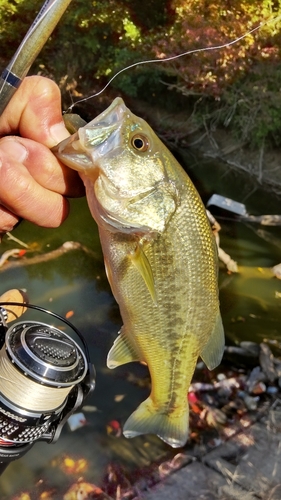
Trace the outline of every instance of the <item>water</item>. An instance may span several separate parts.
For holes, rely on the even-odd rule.
[[[61,228],[54,230],[40,229],[24,221],[12,234],[36,249],[30,256],[49,252],[59,247],[66,241],[78,241],[92,252],[89,254],[83,250],[71,251],[55,259],[37,264],[3,271],[0,275],[0,295],[10,288],[20,288],[27,289],[30,303],[42,306],[64,316],[71,311],[73,315],[70,319],[85,337],[97,372],[96,389],[86,403],[90,411],[85,411],[86,426],[72,433],[66,425],[58,442],[54,444],[37,443],[25,457],[11,464],[2,476],[0,482],[0,495],[3,500],[22,490],[32,491],[39,480],[53,488],[60,488],[63,493],[74,481],[75,475],[66,473],[63,459],[67,456],[77,460],[81,458],[88,460],[87,470],[77,472],[90,481],[100,484],[110,462],[114,460],[128,468],[146,466],[152,461],[158,460],[167,455],[170,449],[155,437],[138,439],[129,441],[122,437],[118,439],[108,434],[107,427],[111,420],[117,420],[123,423],[129,415],[148,394],[148,374],[144,366],[130,366],[113,371],[106,369],[106,356],[122,324],[117,306],[113,298],[105,275],[101,250],[96,226],[89,213],[85,198],[71,201],[71,215]],[[1,246],[1,252],[19,246],[14,242],[5,240]],[[35,320],[36,313],[25,313],[25,318]],[[48,317],[40,316],[36,319],[48,323]],[[147,383],[139,384],[139,379],[147,380]]]
[[[249,340],[257,342],[268,340],[279,348],[281,344],[280,322],[281,318],[281,281],[273,277],[268,277],[267,269],[271,268],[281,262],[281,227],[267,227],[252,223],[239,222],[232,214],[209,207],[222,227],[220,234],[221,246],[238,264],[241,270],[240,274],[227,275],[222,264],[219,278],[221,307],[226,336],[228,343],[237,343],[243,340]],[[232,170],[218,163],[199,159],[184,155],[185,160],[189,165],[189,174],[199,190],[205,203],[213,193],[220,194],[245,204],[248,213],[253,215],[276,214],[281,214],[281,197],[273,193],[269,188],[265,189],[253,179],[243,173]],[[281,350],[277,349],[277,354],[281,355]]]
[[[69,252],[55,259],[28,266],[9,269],[0,273],[0,294],[11,288],[26,288],[30,302],[47,308],[64,316],[68,313],[73,314],[70,319],[83,334],[89,346],[91,358],[97,370],[96,389],[86,403],[89,411],[84,411],[86,426],[72,432],[67,424],[57,444],[37,443],[26,456],[10,465],[0,479],[0,498],[9,500],[22,491],[33,491],[34,498],[39,497],[38,491],[55,490],[52,498],[61,498],[68,488],[81,475],[88,481],[101,485],[110,463],[121,464],[126,470],[141,469],[156,461],[161,461],[173,451],[155,436],[144,436],[131,440],[109,434],[108,425],[114,419],[122,424],[130,414],[149,392],[148,372],[144,366],[132,364],[111,371],[106,368],[106,356],[121,325],[118,308],[112,296],[105,275],[102,256],[96,227],[89,213],[85,199],[71,201],[71,215],[61,228],[54,230],[38,228],[26,222],[22,222],[13,234],[34,248],[34,255],[42,255],[59,247],[66,241],[79,241],[91,253],[82,249]],[[273,278],[266,280],[258,269],[271,267],[281,262],[281,241],[280,228],[265,228],[267,241],[256,234],[260,227],[235,221],[230,214],[225,214],[232,220],[219,219],[221,226],[221,246],[245,270],[239,275],[228,275],[222,264],[220,274],[221,308],[228,343],[237,343],[242,340],[253,340],[259,342],[265,339],[273,340],[278,348],[281,341],[279,328],[281,317],[281,282]],[[188,167],[188,171],[205,202],[215,192],[247,204],[247,211],[252,214],[281,213],[280,198],[266,191],[240,173],[229,171],[215,162],[204,161],[181,151],[181,159]],[[1,253],[19,245],[5,239],[1,246]],[[79,459],[86,459],[84,463],[77,464]]]

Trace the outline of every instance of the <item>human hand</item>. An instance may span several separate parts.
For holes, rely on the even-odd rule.
[[[67,216],[69,208],[66,196],[74,197],[83,195],[84,189],[81,180],[76,172],[61,164],[49,149],[70,135],[63,124],[61,112],[61,98],[59,89],[53,81],[39,76],[25,77],[22,84],[14,95],[0,118],[0,232],[11,231],[16,223],[23,218],[43,227],[58,227]]]

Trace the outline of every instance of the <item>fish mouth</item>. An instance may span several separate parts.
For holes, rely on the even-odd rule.
[[[52,148],[52,152],[56,155],[56,157],[66,165],[75,170],[86,172],[96,166],[97,160],[106,154],[109,158],[111,152],[115,151],[120,145],[118,141],[118,130],[122,123],[125,114],[130,113],[123,100],[118,96],[107,109],[71,136]]]

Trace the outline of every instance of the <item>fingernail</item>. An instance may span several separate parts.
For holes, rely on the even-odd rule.
[[[65,139],[70,135],[65,126],[63,122],[60,122],[50,127],[50,134],[53,139],[55,143],[54,145],[55,145]]]
[[[0,149],[10,157],[17,161],[21,163],[26,159],[28,155],[28,151],[27,150],[19,141],[12,139],[6,138],[5,140],[1,141],[0,145]]]

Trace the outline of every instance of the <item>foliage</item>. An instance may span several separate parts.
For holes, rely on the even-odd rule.
[[[205,124],[211,122],[232,127],[243,141],[249,141],[254,147],[262,141],[268,141],[278,146],[280,125],[279,112],[281,20],[272,21],[253,33],[248,33],[260,23],[281,14],[281,0],[201,0],[152,0],[148,3],[141,0],[73,0],[70,6],[31,70],[56,79],[69,103],[68,90],[74,95],[88,95],[98,90],[119,70],[135,62],[155,58],[161,59],[190,51],[198,51],[166,63],[139,66],[123,73],[114,80],[112,86],[129,95],[149,101],[156,96],[163,97],[163,82],[169,90],[173,101],[178,93],[180,106],[184,95],[188,108],[195,106],[198,120]],[[1,25],[0,30],[1,62],[4,67],[9,61],[42,4],[42,0],[0,0]],[[213,46],[222,46],[246,34],[250,34],[229,45],[212,51]]]
[[[262,65],[258,64],[252,68],[250,76],[245,76],[234,84],[223,93],[220,104],[215,111],[213,105],[208,110],[206,106],[202,107],[202,114],[196,115],[199,121],[203,119],[211,123],[215,121],[217,126],[230,127],[242,144],[250,144],[255,149],[263,147],[266,143],[272,147],[281,147],[281,137],[280,133],[281,125],[281,95],[278,91],[281,87],[281,64],[274,64],[271,62],[266,62]]]
[[[256,148],[267,143],[274,147],[281,145],[280,129],[281,123],[280,104],[281,106],[280,89],[281,66],[280,61],[280,35],[281,23],[280,19],[266,24],[260,29],[250,33],[259,23],[281,16],[281,2],[232,0],[230,8],[229,0],[220,0],[218,5],[212,1],[194,0],[190,2],[179,0],[176,3],[176,20],[165,38],[161,37],[154,47],[158,57],[170,57],[177,53],[186,52],[207,47],[208,51],[199,51],[170,63],[166,73],[175,79],[170,88],[186,96],[194,104],[196,123],[214,128],[221,126],[231,128],[239,140]],[[214,50],[210,47],[221,46],[249,33],[235,44]]]
[[[250,31],[261,22],[273,16],[273,9],[270,1],[264,0],[260,2],[235,0],[231,2],[231,8],[228,0],[220,0],[219,5],[215,2],[196,0],[189,2],[177,0],[177,19],[165,39],[160,39],[158,43],[158,56],[167,57],[179,53],[203,48],[207,49],[188,56],[184,59],[178,59],[171,64],[171,71],[177,76],[177,84],[182,86],[186,94],[198,92],[215,96],[220,94],[230,84],[251,68],[254,61],[259,60],[265,56],[263,50],[268,48],[268,38],[271,37],[270,47],[272,43],[272,37],[281,27],[281,22],[269,24],[261,30],[251,33]],[[250,33],[236,43],[223,48],[222,46],[246,34]],[[280,47],[276,44],[274,53],[265,55],[276,57]],[[281,14],[281,2],[275,14]],[[221,47],[213,51],[212,47]]]

